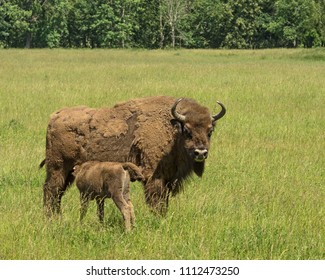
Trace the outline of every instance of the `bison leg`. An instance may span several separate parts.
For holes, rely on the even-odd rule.
[[[97,213],[100,223],[103,223],[104,221],[104,198],[96,197],[97,207]]]
[[[56,214],[61,214],[61,200],[67,188],[74,180],[74,176],[70,173],[66,174],[63,170],[57,170],[49,174],[49,171],[43,189],[44,193],[43,200],[45,211],[47,216],[50,217]]]
[[[72,172],[70,172],[66,178],[64,184],[62,188],[59,192],[58,194],[57,213],[61,213],[61,200],[64,194],[68,187],[70,187],[73,182],[75,178],[72,174]]]
[[[150,178],[152,179],[148,180],[144,187],[145,191],[145,195],[146,203],[152,208],[153,212],[161,216],[165,216],[167,212],[168,208],[168,204],[170,191],[169,189],[164,183],[162,179],[156,179]]]
[[[61,198],[65,190],[65,181],[64,176],[62,172],[56,171],[49,175],[46,179],[45,183],[43,187],[44,195],[44,202],[43,200],[45,211],[47,216],[50,217],[55,214],[59,214],[60,212],[60,204]]]

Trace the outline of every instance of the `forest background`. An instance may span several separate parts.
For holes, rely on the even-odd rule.
[[[152,49],[174,47],[191,48],[233,48],[242,49],[292,47],[312,47],[325,46],[325,0],[149,0],[4,0],[0,0],[0,48],[135,48],[141,48]]]

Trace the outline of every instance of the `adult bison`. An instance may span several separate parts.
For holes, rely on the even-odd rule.
[[[111,108],[96,109],[84,107],[65,108],[52,114],[48,125],[46,139],[46,157],[40,166],[46,165],[46,180],[44,184],[44,204],[46,212],[50,216],[55,213],[60,213],[61,199],[66,189],[74,181],[73,168],[76,164],[92,160],[123,162],[130,161],[141,167],[145,179],[143,183],[146,202],[156,213],[165,214],[167,210],[169,195],[178,193],[184,181],[192,172],[201,177],[204,170],[205,159],[207,158],[210,144],[210,139],[217,120],[223,117],[226,112],[224,105],[218,101],[222,111],[215,115],[211,115],[208,109],[200,105],[196,101],[187,98],[181,99],[165,96],[158,96],[131,100],[118,104]]]

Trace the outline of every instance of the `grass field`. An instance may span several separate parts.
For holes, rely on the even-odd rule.
[[[0,242],[0,259],[247,259],[325,259],[325,49],[302,50],[260,50],[256,51],[200,50],[153,51],[133,50],[0,50]],[[168,215],[162,219],[154,216],[145,204],[142,188],[138,183],[132,186],[132,198],[137,219],[137,227],[129,234],[124,233],[121,215],[111,201],[106,202],[106,222],[103,227],[97,221],[95,203],[91,205],[83,225],[79,224],[79,193],[74,185],[63,198],[63,217],[50,222],[43,217],[42,199],[45,170],[39,170],[38,165],[45,156],[45,135],[49,114],[64,106],[85,105],[94,107],[111,106],[117,102],[131,98],[157,95],[186,96],[194,98],[214,111],[220,110],[215,101],[220,99],[228,109],[226,116],[220,121],[212,139],[211,149],[203,179],[194,177],[186,185],[184,192],[171,199]]]

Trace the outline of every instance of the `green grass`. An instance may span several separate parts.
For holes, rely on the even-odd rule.
[[[0,50],[0,233],[1,246],[0,259],[325,259],[325,49],[307,50],[263,50],[255,51],[199,50],[155,51],[131,50]],[[155,95],[185,96],[194,98],[214,111],[219,109],[214,101],[221,100],[228,109],[226,116],[220,121],[212,139],[212,146],[203,179],[194,178],[187,183],[184,193],[171,199],[168,215],[164,218],[155,217],[145,204],[142,188],[139,184],[132,185],[132,197],[137,219],[137,228],[129,234],[124,233],[121,215],[111,201],[107,200],[105,211],[107,221],[103,227],[97,222],[95,203],[91,205],[83,225],[79,225],[79,194],[74,185],[63,198],[63,218],[47,222],[43,215],[42,202],[42,187],[45,177],[45,170],[38,170],[38,165],[45,156],[45,135],[49,114],[64,106],[85,105],[94,107],[111,106],[120,101],[132,98]]]

